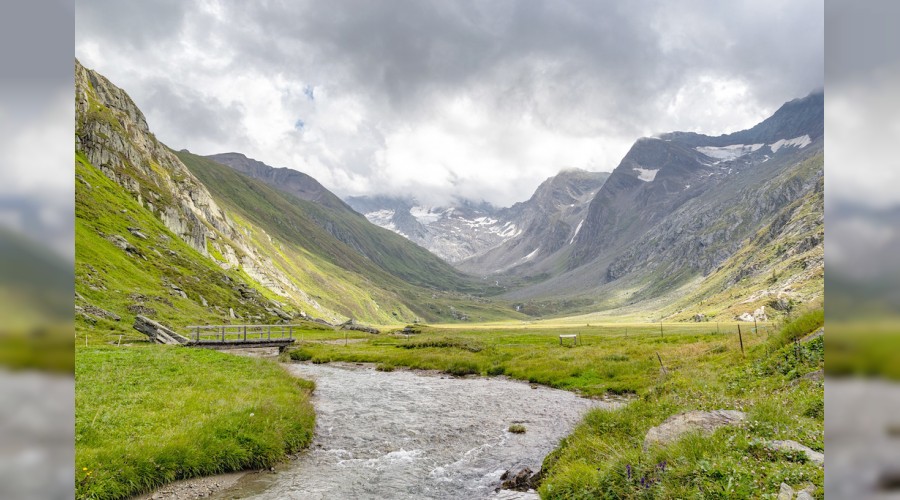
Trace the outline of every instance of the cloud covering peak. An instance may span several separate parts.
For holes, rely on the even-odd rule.
[[[820,2],[686,0],[678,2],[512,1],[357,1],[268,3],[219,1],[123,3],[112,0],[86,0],[76,5],[76,56],[130,92],[163,142],[205,154],[237,150],[275,166],[294,168],[308,173],[339,194],[413,194],[422,199],[458,196],[505,205],[527,198],[542,180],[563,168],[611,171],[635,138],[676,129],[719,134],[753,126],[785,101],[823,86],[823,8]]]

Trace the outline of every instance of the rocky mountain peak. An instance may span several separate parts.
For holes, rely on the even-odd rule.
[[[82,152],[91,164],[134,196],[138,202],[152,211],[174,232],[200,253],[207,255],[207,228],[203,221],[224,232],[231,233],[233,229],[206,189],[168,148],[157,140],[150,132],[144,115],[125,91],[114,85],[102,75],[83,67],[77,59],[75,63],[76,151]]]

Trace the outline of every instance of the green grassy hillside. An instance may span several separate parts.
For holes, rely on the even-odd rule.
[[[453,321],[465,316],[477,322],[519,316],[509,307],[480,297],[500,291],[460,273],[426,250],[391,232],[375,226],[353,211],[323,206],[280,191],[209,159],[182,151],[176,155],[207,188],[220,205],[253,234],[255,244],[301,287],[318,287],[322,290],[317,297],[337,310],[351,312],[347,315],[382,323],[410,322],[416,319]],[[370,305],[368,310],[350,309],[354,305]],[[335,289],[342,281],[351,285]],[[340,297],[339,301],[328,301],[328,297]],[[266,237],[255,236],[261,230]]]
[[[131,195],[92,166],[81,154],[77,154],[75,165],[77,178],[75,218],[76,232],[76,303],[84,312],[76,315],[76,329],[133,335],[131,326],[135,315],[143,314],[175,327],[196,323],[220,323],[230,317],[229,309],[242,316],[260,316],[263,321],[274,321],[274,317],[264,309],[269,304],[264,291],[238,270],[225,271],[170,232],[161,221],[133,199]],[[119,322],[93,310],[92,305],[121,317]],[[126,251],[112,243],[119,236],[130,245]],[[173,289],[173,285],[183,291],[186,298]],[[134,236],[129,227],[146,237]]]
[[[348,209],[338,209],[301,199],[273,188],[260,181],[252,179],[210,159],[182,151],[175,154],[207,188],[221,204],[239,214],[258,227],[281,239],[301,245],[310,252],[328,256],[344,269],[374,275],[380,270],[414,285],[443,290],[478,291],[484,288],[421,247],[394,233],[371,224],[362,216]]]

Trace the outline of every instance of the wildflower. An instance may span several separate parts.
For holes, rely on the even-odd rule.
[[[249,416],[252,417],[254,416],[254,413],[250,413]]]
[[[630,464],[627,464],[626,467],[628,481],[632,479],[632,468]]]
[[[88,470],[87,467],[83,467],[83,471],[87,471]]]

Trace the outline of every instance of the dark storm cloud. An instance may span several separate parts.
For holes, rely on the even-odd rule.
[[[743,77],[766,94],[755,96],[771,106],[823,86],[823,25],[821,5],[816,2],[779,3],[698,1],[678,2],[606,2],[586,1],[524,2],[432,2],[408,1],[349,1],[284,11],[260,8],[256,3],[244,4],[234,15],[252,25],[264,27],[265,42],[255,39],[259,57],[249,58],[277,65],[299,57],[290,51],[306,47],[299,59],[329,66],[349,78],[346,84],[383,99],[405,113],[421,107],[437,93],[452,92],[463,86],[496,85],[490,97],[500,101],[511,99],[519,106],[533,105],[537,94],[550,92],[552,110],[567,111],[593,101],[622,113],[642,111],[641,104],[706,71]],[[302,41],[299,46],[282,40]]]
[[[184,143],[221,141],[220,150],[251,149],[250,153],[336,180],[351,175],[357,184],[328,186],[341,191],[402,189],[397,169],[415,168],[438,175],[450,168],[466,186],[474,183],[464,167],[490,155],[490,161],[473,170],[507,168],[510,180],[500,203],[529,196],[509,186],[533,186],[563,166],[609,170],[637,136],[677,129],[719,133],[749,127],[785,101],[823,86],[823,8],[820,1],[741,1],[687,0],[676,2],[622,1],[495,1],[349,0],[329,2],[118,2],[113,0],[79,1],[76,46],[102,72],[129,91],[150,117],[192,110],[193,116],[160,121],[160,138],[175,137]],[[289,117],[279,117],[283,130],[258,130],[245,122],[261,111],[248,104],[242,108],[243,88],[223,90],[209,80],[251,74],[279,82]],[[523,166],[521,141],[538,145],[535,156],[548,164]],[[426,152],[437,147],[472,150],[455,158],[456,165]],[[197,92],[145,84],[162,73]],[[223,118],[215,107],[232,106],[230,118]],[[275,145],[260,136],[294,140]],[[301,134],[293,127],[299,117],[305,123]],[[155,101],[136,94],[155,91]],[[476,151],[472,145],[478,138],[486,142]],[[282,82],[297,82],[296,90]]]

